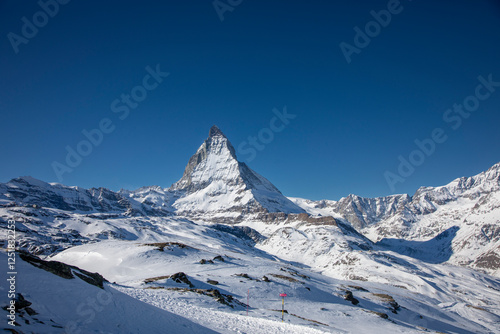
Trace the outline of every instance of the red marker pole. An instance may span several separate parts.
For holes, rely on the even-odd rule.
[[[280,297],[282,297],[282,323],[284,320],[284,297],[288,296],[287,295],[286,293],[280,293]]]

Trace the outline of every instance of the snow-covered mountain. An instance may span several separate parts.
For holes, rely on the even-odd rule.
[[[101,308],[114,317],[125,320],[106,324],[106,316],[100,313],[88,321],[66,311],[80,309],[78,302],[87,293],[98,294],[82,282],[66,283],[58,278],[22,262],[24,298],[31,301],[38,316],[22,311],[23,331],[40,333],[69,332],[67,323],[78,324],[76,332],[123,332],[124,325],[133,332],[140,327],[156,331],[172,321],[172,333],[185,326],[195,332],[309,333],[370,332],[415,333],[426,331],[453,333],[500,333],[500,163],[473,177],[457,179],[442,187],[422,187],[413,195],[395,195],[377,198],[366,198],[350,195],[337,201],[287,198],[269,181],[238,161],[233,147],[226,136],[215,126],[210,129],[208,137],[189,161],[181,179],[168,188],[153,186],[116,192],[103,188],[84,189],[22,177],[0,185],[0,236],[6,246],[8,219],[16,220],[16,240],[19,248],[47,259],[69,264],[76,276],[96,271],[109,281],[102,288],[115,299]],[[279,292],[288,292],[288,324],[280,324]],[[54,292],[61,286],[67,293],[58,295],[57,302],[51,303],[47,294],[40,292],[43,284]],[[134,309],[149,314],[135,325],[130,323]],[[40,275],[43,283],[28,284]],[[250,305],[248,318],[246,314],[247,297]],[[165,311],[165,320],[155,320]],[[7,260],[0,251],[0,262]]]
[[[287,198],[268,180],[251,169],[244,163],[238,161],[232,144],[216,125],[210,129],[208,137],[189,160],[181,179],[165,190],[158,187],[145,187],[135,191],[120,191],[122,195],[130,197],[139,202],[149,204],[156,208],[161,207],[172,211],[181,216],[215,222],[233,223],[241,221],[247,216],[272,212],[291,213],[304,213],[305,211]]]
[[[408,195],[394,195],[385,197],[373,198],[366,198],[351,194],[337,201],[326,200],[314,201],[298,198],[290,198],[292,201],[312,215],[332,216],[346,219],[356,229],[360,230],[400,211],[412,198]]]
[[[173,204],[177,214],[191,216],[200,216],[208,220],[212,220],[216,217],[228,217],[233,219],[249,213],[268,212],[300,213],[305,212],[289,200],[272,184],[266,179],[252,170],[244,163],[238,161],[233,147],[227,138],[217,126],[213,126],[209,132],[209,136],[190,159],[180,180],[171,186],[170,190],[178,193],[179,198]]]
[[[119,213],[127,215],[166,215],[170,213],[163,208],[137,202],[133,198],[117,193],[105,188],[97,188],[85,189],[78,187],[70,187],[55,183],[50,184],[27,176],[14,179],[4,184],[0,184],[0,205],[6,206],[13,205],[25,205],[39,207],[44,207],[73,212],[92,213],[104,213],[108,214],[115,213]]]
[[[290,199],[312,215],[331,215],[349,222],[361,233],[380,245],[401,253],[427,261],[440,263],[446,261],[453,264],[469,266],[500,276],[500,165],[499,162],[486,171],[475,176],[459,178],[444,186],[436,187],[422,187],[411,197],[407,195],[398,195],[376,198],[363,198],[352,194],[338,201],[312,201],[296,198]]]

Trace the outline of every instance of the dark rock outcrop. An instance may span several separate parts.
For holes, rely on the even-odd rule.
[[[186,274],[182,272],[178,272],[170,276],[170,277],[174,282],[179,283],[184,283],[188,285],[189,287],[193,288],[194,286],[190,280],[188,278]]]
[[[72,279],[77,277],[90,284],[98,287],[102,289],[104,288],[104,282],[108,282],[104,277],[97,273],[92,273],[79,268],[75,266],[68,265],[64,263],[56,261],[46,261],[28,253],[20,252],[19,255],[21,259],[39,268],[66,279]]]
[[[359,304],[359,300],[355,298],[354,297],[351,291],[347,290],[344,296],[344,300],[349,301],[354,305],[355,305]]]

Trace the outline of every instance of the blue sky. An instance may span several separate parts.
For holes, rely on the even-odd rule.
[[[219,14],[211,1],[105,1],[61,1],[57,13],[52,0],[44,0],[53,16],[42,14],[40,3],[10,1],[0,1],[0,130],[2,134],[0,149],[0,183],[25,174],[47,181],[81,186],[134,189],[146,185],[169,186],[180,178],[189,158],[207,136],[210,127],[216,123],[236,147],[240,159],[272,182],[287,196],[336,200],[351,193],[371,197],[400,193],[413,194],[418,187],[443,185],[456,177],[474,175],[500,161],[500,87],[480,88],[483,99],[474,98],[480,77],[500,83],[500,4],[496,1],[400,1],[342,1],[219,1]],[[339,46],[343,42],[355,47],[355,26],[365,33],[367,23],[373,37],[349,56],[350,64]],[[102,121],[107,132],[95,136],[90,148],[81,143],[87,139],[81,131],[99,128]],[[389,9],[394,12],[385,27],[369,23],[375,20],[370,11],[380,13]],[[89,153],[71,167],[66,163],[67,147]],[[409,174],[399,174],[400,156],[418,163]],[[448,109],[465,101],[473,104],[466,118]],[[433,140],[434,146],[430,154],[418,153],[415,141]],[[285,106],[288,114],[297,116],[283,126],[275,118],[274,108],[282,113]],[[257,137],[261,149],[249,154],[249,136]],[[128,105],[120,100],[123,96],[133,93],[139,100]],[[434,129],[442,129],[440,143],[431,138]],[[70,169],[56,175],[54,161]],[[387,171],[400,178],[390,186],[387,180]],[[158,68],[161,73],[170,73],[156,81],[151,75]],[[38,22],[36,34],[23,24],[32,24]]]

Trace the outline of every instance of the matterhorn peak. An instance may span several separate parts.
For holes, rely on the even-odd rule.
[[[228,156],[236,161],[237,160],[235,150],[234,148],[222,131],[214,124],[210,129],[208,138],[204,142],[198,150],[197,154],[201,150],[206,152],[204,153],[212,153],[217,155],[221,155]]]
[[[214,125],[209,132],[209,136],[202,144],[195,153],[189,160],[184,172],[183,176],[179,181],[172,185],[171,189],[176,190],[185,190],[189,193],[204,188],[214,181],[221,180],[231,181],[235,182],[238,176],[237,170],[238,166],[235,150],[227,138],[218,127]]]
[[[189,160],[181,179],[172,185],[171,191],[179,192],[180,197],[174,205],[179,212],[198,211],[210,212],[230,209],[234,211],[248,210],[251,206],[255,209],[265,209],[271,212],[303,212],[303,210],[284,197],[272,183],[252,170],[245,164],[237,160],[235,151],[231,143],[218,127],[214,125],[210,129],[208,137]]]

